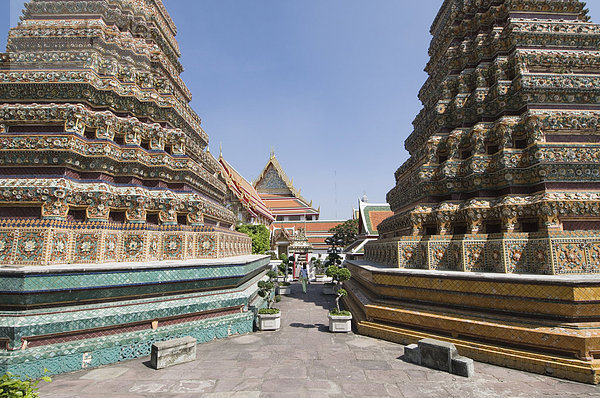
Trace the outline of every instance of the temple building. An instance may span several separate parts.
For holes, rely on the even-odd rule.
[[[180,77],[182,69],[174,24],[161,0],[28,1],[21,20],[9,33],[6,53],[0,54],[0,322],[0,370],[38,378],[46,367],[53,374],[149,355],[151,343],[187,334],[200,342],[252,331],[254,316],[248,308],[256,302],[256,283],[268,269],[268,257],[251,255],[251,238],[233,230],[236,218],[227,201],[228,189],[220,163],[207,151],[208,139],[198,116],[189,105],[191,94]]]
[[[358,221],[358,232],[355,241],[345,248],[343,252],[345,255],[346,259],[361,259],[364,255],[364,248],[367,243],[377,240],[379,236],[377,228],[381,222],[392,215],[389,204],[385,203],[369,203],[365,194],[359,201],[357,210],[354,215]]]
[[[349,260],[348,265],[353,272],[348,303],[355,311],[359,332],[405,343],[428,336],[455,343],[461,353],[480,361],[591,383],[600,383],[600,327],[600,160],[600,26],[591,22],[583,1],[503,0],[445,0],[431,27],[430,59],[425,69],[429,76],[418,95],[424,106],[414,121],[414,129],[404,144],[411,157],[395,173],[396,184],[386,197],[394,214],[378,225],[379,239],[366,245],[364,260]]]
[[[221,174],[225,180],[229,189],[229,194],[228,203],[231,203],[231,209],[236,216],[237,221],[246,224],[262,224],[269,227],[275,219],[275,217],[256,191],[251,183],[246,180],[239,172],[224,159],[221,152],[218,160],[221,166]]]
[[[302,229],[316,256],[324,256],[328,250],[324,240],[333,235],[328,231],[346,220],[319,220],[320,209],[315,209],[312,204],[300,195],[300,190],[295,188],[292,181],[287,177],[275,155],[272,151],[269,160],[258,177],[253,184],[259,196],[275,217],[275,221],[271,224],[272,250],[279,254],[283,253],[287,255],[292,254],[289,249],[293,236]]]

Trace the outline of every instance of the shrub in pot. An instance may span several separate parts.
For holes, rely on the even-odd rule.
[[[331,309],[328,315],[329,323],[329,330],[332,332],[351,332],[351,324],[352,316],[350,312],[345,310],[340,310],[339,302],[341,298],[347,295],[347,291],[340,287],[341,282],[351,279],[351,272],[346,268],[339,268],[335,271],[331,271],[332,276],[335,275],[334,278],[337,288],[335,292],[336,296],[335,303],[335,308]]]
[[[291,294],[291,284],[292,283],[283,281],[284,282],[278,282],[278,294],[281,295],[287,295]]]
[[[275,285],[274,279],[278,277],[276,271],[269,271],[267,274],[269,281],[262,280],[258,282],[258,295],[263,298],[264,298],[267,303],[267,308],[261,308],[258,312],[258,326],[259,330],[278,330],[280,327],[280,310],[276,308],[273,308],[273,303],[280,301],[280,295],[274,295]]]

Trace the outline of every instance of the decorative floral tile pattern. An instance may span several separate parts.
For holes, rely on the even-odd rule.
[[[141,234],[129,234],[124,237],[123,242],[123,248],[124,258],[128,261],[135,261],[140,259],[144,257],[144,240],[145,236]]]
[[[164,259],[182,259],[184,256],[183,248],[184,242],[183,244],[184,236],[182,235],[164,235],[163,245],[164,249]]]
[[[198,236],[197,251],[198,257],[202,258],[211,257],[215,256],[217,248],[216,247],[216,236],[213,234],[203,234]]]
[[[393,260],[387,251],[390,245],[396,245],[400,268],[420,268],[438,270],[452,270],[472,272],[501,272],[531,274],[600,273],[600,239],[595,234],[575,231],[555,233],[549,235],[538,234],[532,237],[529,233],[506,233],[494,238],[488,238],[484,235],[468,235],[456,240],[445,237],[433,237],[424,241],[409,237],[401,238],[391,241],[372,242],[365,246],[365,255],[372,261],[387,265],[393,265]]]
[[[3,231],[5,232],[0,232],[0,261],[4,263],[12,263],[12,252],[13,246],[16,241],[16,234],[13,232]]]
[[[21,231],[17,243],[15,257],[15,262],[19,264],[35,264],[40,262],[43,260],[45,233],[41,232]]]
[[[97,262],[98,253],[99,233],[79,233],[75,235],[75,249],[73,255],[73,262],[80,263],[92,263]]]
[[[66,263],[69,256],[70,249],[69,248],[69,234],[61,232],[54,232],[52,236],[50,258],[49,262],[53,264],[57,264]]]

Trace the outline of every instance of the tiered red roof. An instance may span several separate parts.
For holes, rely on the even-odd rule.
[[[308,240],[315,250],[325,250],[328,246],[323,242],[326,238],[331,236],[330,229],[345,221],[318,221],[320,211],[312,206],[312,203],[303,198],[298,190],[294,187],[292,182],[285,174],[273,152],[270,158],[257,180],[254,182],[254,186],[260,197],[273,214],[282,218],[286,216],[304,216],[310,220],[290,221],[279,220],[270,225],[273,231],[283,228],[287,229],[290,233],[304,229]]]
[[[273,153],[257,180],[253,184],[260,197],[272,213],[276,216],[299,216],[306,215],[313,219],[318,219],[319,214],[319,210],[313,208],[312,203],[303,198],[298,190],[294,187],[292,182],[287,176]]]
[[[261,216],[271,222],[275,220],[275,217],[254,188],[240,173],[236,171],[234,167],[229,164],[221,155],[219,158],[219,162],[221,165],[221,171],[223,176],[232,192],[234,193],[242,205],[251,213],[258,217]]]

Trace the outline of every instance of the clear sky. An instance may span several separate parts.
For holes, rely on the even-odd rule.
[[[272,147],[283,168],[306,199],[321,207],[321,219],[348,219],[359,198],[366,193],[370,202],[385,202],[385,195],[394,185],[393,172],[408,158],[403,143],[412,130],[412,121],[422,107],[416,95],[427,77],[423,70],[428,58],[429,28],[443,0],[400,1],[395,0],[164,0],[165,4],[178,28],[177,38],[182,52],[183,78],[193,95],[192,106],[202,119],[203,127],[210,137],[210,149],[216,157],[221,142],[225,158],[248,180],[256,178],[266,163]],[[0,48],[4,49],[8,28],[17,23],[23,0],[0,0]],[[593,21],[600,21],[600,0],[587,1]]]

